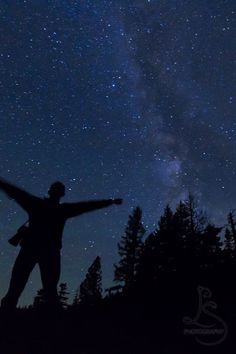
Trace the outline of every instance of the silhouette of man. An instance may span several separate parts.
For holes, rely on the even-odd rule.
[[[65,185],[59,181],[52,184],[48,192],[49,197],[44,199],[35,196],[9,183],[0,178],[0,189],[13,199],[28,213],[29,219],[29,235],[22,240],[20,252],[17,257],[13,269],[9,289],[6,295],[1,302],[1,307],[10,309],[16,307],[18,300],[26,284],[30,274],[36,264],[39,264],[40,271],[44,292],[46,305],[55,306],[58,302],[57,286],[60,275],[60,250],[62,246],[62,236],[65,223],[68,218],[74,217],[86,212],[106,207],[114,204],[118,205],[122,203],[122,199],[113,199],[72,203],[60,203],[60,199],[65,195]]]

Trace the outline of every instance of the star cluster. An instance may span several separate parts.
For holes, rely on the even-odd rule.
[[[117,258],[117,243],[133,206],[140,205],[144,212],[144,223],[150,232],[154,227],[166,203],[173,205],[190,192],[194,193],[213,218],[221,223],[229,209],[235,207],[236,142],[235,95],[235,11],[232,0],[203,1],[177,0],[87,0],[83,1],[67,0],[25,1],[1,2],[0,93],[0,164],[3,177],[37,195],[45,195],[50,184],[56,180],[62,180],[67,186],[66,200],[71,201],[117,197],[125,198],[123,206],[94,212],[68,222],[64,239],[62,280],[68,283],[70,290],[76,290],[88,267],[97,254],[102,255],[105,286],[112,283],[112,265]],[[1,194],[0,241],[1,287],[0,296],[6,291],[16,251],[7,246],[7,240],[28,216],[14,203]],[[23,297],[23,303],[31,302],[32,296],[40,286],[38,273],[34,272]]]

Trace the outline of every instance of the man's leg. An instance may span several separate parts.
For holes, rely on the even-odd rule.
[[[29,250],[22,247],[16,259],[15,263],[13,267],[10,283],[8,291],[6,295],[1,302],[1,307],[9,309],[17,307],[16,306],[19,298],[28,280],[30,274],[34,267],[36,263],[36,258],[33,251]]]
[[[53,308],[58,307],[59,303],[57,289],[57,285],[59,281],[60,275],[60,250],[48,249],[50,250],[43,250],[39,258],[39,264],[44,292],[46,305]]]

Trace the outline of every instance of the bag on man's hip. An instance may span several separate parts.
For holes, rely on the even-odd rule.
[[[18,245],[22,245],[24,242],[29,236],[30,231],[29,230],[29,226],[27,225],[28,221],[25,223],[18,229],[16,234],[7,241],[12,245],[16,247]]]

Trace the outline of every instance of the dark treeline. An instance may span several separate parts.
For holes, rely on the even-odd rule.
[[[207,347],[208,353],[233,353],[235,344],[233,335],[236,324],[236,292],[235,281],[236,259],[236,223],[233,210],[227,215],[225,225],[219,226],[214,225],[199,207],[193,196],[189,195],[188,199],[179,203],[174,210],[168,204],[152,233],[146,231],[142,219],[142,210],[137,206],[129,217],[125,230],[118,244],[119,261],[114,265],[114,285],[103,293],[101,260],[98,256],[89,268],[71,303],[68,302],[69,294],[66,283],[60,283],[58,291],[60,307],[57,320],[50,318],[48,323],[48,308],[44,309],[44,298],[43,289],[39,290],[32,305],[27,308],[18,310],[18,323],[22,318],[34,341],[40,341],[39,328],[43,323],[45,327],[44,339],[47,350],[32,353],[50,353],[49,342],[57,343],[57,353],[146,353],[193,353],[205,352]],[[224,334],[204,336],[202,345],[198,343],[199,336],[188,336],[183,333],[189,328],[189,323],[199,329],[214,328],[224,330]],[[54,328],[58,327],[53,341],[51,336],[52,320]],[[35,335],[29,327],[33,321],[37,329]],[[4,326],[1,333],[7,332]],[[24,338],[24,330],[20,333]],[[6,345],[4,353],[8,353]],[[43,315],[47,317],[46,323]]]
[[[221,227],[214,225],[197,205],[193,196],[189,195],[188,199],[180,202],[174,211],[167,205],[154,231],[145,237],[145,231],[142,222],[142,211],[138,206],[129,219],[127,227],[119,245],[120,262],[115,267],[115,280],[123,283],[125,294],[139,295],[148,297],[157,296],[156,292],[169,293],[168,289],[178,285],[178,290],[186,293],[187,289],[192,292],[200,284],[210,287],[222,289],[222,285],[233,285],[231,275],[235,273],[236,257],[236,225],[233,212],[228,213],[227,224]]]

